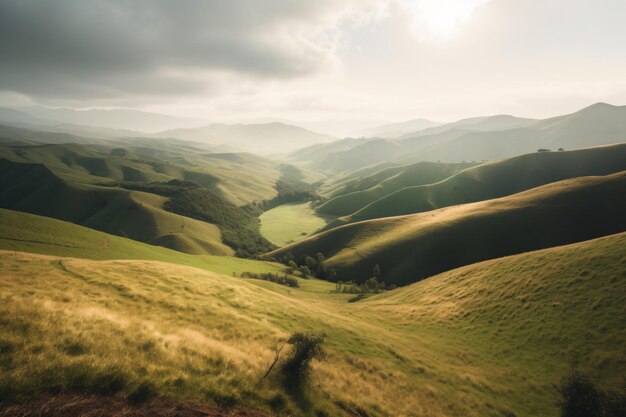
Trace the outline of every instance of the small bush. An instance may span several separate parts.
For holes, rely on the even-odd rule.
[[[145,402],[159,395],[154,385],[150,382],[144,381],[137,386],[128,396],[127,399],[132,402],[136,403],[140,403]]]
[[[115,367],[111,367],[100,371],[95,374],[91,385],[92,391],[98,394],[108,395],[117,393],[126,388],[129,376],[122,370]]]
[[[281,394],[279,393],[270,398],[269,403],[270,407],[276,412],[278,412],[284,409],[287,405],[287,401],[285,397]]]
[[[598,388],[591,378],[579,371],[574,360],[568,375],[563,378],[557,388],[561,396],[560,407],[560,417],[622,417],[626,416],[626,386],[618,391],[604,391]]]
[[[242,278],[250,278],[263,280],[295,288],[299,287],[299,283],[296,278],[285,275],[281,276],[277,274],[269,273],[260,273],[244,272],[240,274]]]
[[[325,359],[326,355],[326,351],[323,346],[326,335],[310,332],[296,332],[290,336],[286,343],[292,345],[292,351],[282,366],[282,373],[286,378],[286,382],[295,388],[300,387],[308,382],[311,372],[311,363],[314,359],[321,360]]]
[[[562,397],[561,406],[561,417],[602,417],[601,404],[601,397],[599,392],[591,380],[573,367],[571,371],[562,381],[558,389]]]
[[[236,406],[241,400],[239,396],[235,394],[219,392],[211,392],[207,394],[215,403],[219,407],[223,409],[230,409]]]

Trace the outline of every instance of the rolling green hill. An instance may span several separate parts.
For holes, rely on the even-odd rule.
[[[281,272],[285,268],[281,264],[243,259],[227,256],[193,255],[162,247],[148,244],[98,231],[82,226],[60,220],[12,210],[0,209],[0,250],[19,251],[67,257],[100,260],[146,260],[168,262],[174,264],[190,266],[224,274],[248,272],[263,273],[270,272],[274,273]]]
[[[220,230],[214,225],[166,211],[163,207],[168,198],[153,194],[116,188],[72,183],[59,178],[42,164],[19,164],[0,158],[0,207],[42,215],[83,225],[98,230],[157,245],[162,245],[193,254],[211,254],[228,255],[233,254],[233,250],[221,242]]]
[[[464,170],[440,182],[425,185],[404,188],[361,208],[357,211],[340,219],[328,227],[352,222],[391,216],[418,213],[455,205],[502,197],[560,180],[582,176],[605,175],[626,170],[626,143],[624,144],[561,152],[540,152],[488,163]]]
[[[372,174],[347,182],[342,189],[335,191],[331,199],[317,208],[318,212],[329,215],[344,216],[355,212],[371,203],[396,191],[407,187],[433,183],[441,181],[466,168],[473,166],[475,164],[450,164],[423,162],[414,164],[384,169]]]
[[[326,255],[326,269],[336,269],[336,280],[363,282],[372,276],[373,267],[379,264],[385,283],[407,284],[444,271],[488,259],[580,241],[626,230],[626,201],[623,197],[626,191],[626,171],[612,175],[599,177],[583,177],[561,181],[502,198],[454,206],[423,213],[364,221],[335,228],[270,253],[268,257],[280,258],[290,252],[302,265],[304,256]]]
[[[105,145],[98,143],[78,144],[74,143],[25,145],[24,144],[0,146],[0,158],[5,158],[15,162],[43,164],[58,176],[78,183],[95,184],[113,184],[120,181],[141,182],[166,182],[173,179],[184,180],[196,182],[227,201],[237,205],[244,205],[256,200],[272,199],[277,193],[275,184],[282,174],[274,162],[251,154],[214,152],[200,144],[186,143],[173,140],[169,143],[159,139],[134,138],[123,142],[108,141]]]
[[[618,386],[626,370],[624,308],[626,301],[626,234],[621,234],[587,242],[480,263],[438,275],[427,280],[356,303],[347,303],[342,294],[313,293],[258,281],[233,278],[193,268],[160,262],[136,261],[96,261],[27,254],[19,252],[0,252],[0,317],[13,319],[0,321],[0,364],[11,364],[0,368],[0,397],[12,399],[49,392],[115,393],[122,398],[146,383],[156,395],[202,404],[251,407],[276,415],[300,415],[299,402],[276,382],[257,383],[274,357],[274,351],[292,331],[305,329],[327,332],[328,359],[315,363],[306,407],[316,415],[359,416],[535,417],[557,415],[555,384],[567,370],[571,354],[578,353],[581,367],[607,388]]]

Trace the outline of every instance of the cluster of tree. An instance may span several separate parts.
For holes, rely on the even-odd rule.
[[[382,271],[380,267],[377,263],[372,270],[372,277],[368,279],[364,282],[359,284],[352,281],[343,282],[342,280],[336,282],[336,292],[354,294],[363,294],[380,293],[387,290],[392,290],[398,287],[394,284],[387,286],[385,282],[381,280]]]
[[[596,386],[591,378],[578,370],[576,361],[573,361],[569,374],[565,376],[557,387],[557,389],[561,397],[560,405],[561,417],[622,417],[626,416],[626,385],[620,391],[612,390],[603,390]]]
[[[271,273],[262,273],[244,272],[239,275],[243,278],[250,278],[263,280],[291,287],[300,287],[297,279],[293,277],[286,275],[281,276],[277,274]],[[237,275],[233,273],[234,277]]]
[[[284,204],[304,202],[309,201],[314,202],[321,198],[316,191],[320,184],[318,183],[311,184],[307,183],[302,180],[303,176],[299,169],[291,165],[283,164],[278,167],[281,172],[281,176],[274,185],[277,192],[277,196],[269,200],[253,202],[243,208],[251,214],[257,216],[263,212]]]
[[[551,149],[541,148],[536,151],[538,152],[551,152]],[[558,148],[559,153],[564,151],[564,148]]]
[[[298,263],[290,251],[279,260],[274,259],[275,261],[279,261],[288,266],[288,272],[291,273],[299,272],[302,278],[315,277],[332,281],[334,281],[338,274],[334,268],[327,268],[325,261],[325,257],[320,251],[313,257],[308,255],[301,258]]]
[[[365,294],[380,293],[388,290],[392,290],[398,287],[394,284],[387,286],[384,282],[378,281],[377,277],[372,277],[363,283],[359,284],[355,283],[351,281],[344,282],[339,280],[336,284],[336,292],[342,293],[355,294]]]
[[[364,294],[379,293],[388,290],[392,290],[398,287],[394,284],[387,286],[382,277],[382,272],[379,264],[375,265],[372,270],[372,274],[370,278],[361,283],[357,283],[352,281],[345,281],[337,280],[337,271],[333,268],[327,267],[324,254],[318,252],[315,257],[307,255],[301,258],[300,263],[296,262],[294,255],[288,251],[279,261],[288,266],[287,272],[291,274],[295,273],[299,273],[302,278],[315,277],[331,281],[336,282],[336,292],[355,294]]]
[[[124,188],[148,192],[170,198],[164,205],[165,210],[181,215],[214,224],[220,229],[223,242],[235,250],[237,256],[249,258],[276,248],[259,233],[259,220],[245,210],[227,202],[206,188],[190,181],[172,180],[166,183],[153,183],[147,184],[129,183],[119,184]]]

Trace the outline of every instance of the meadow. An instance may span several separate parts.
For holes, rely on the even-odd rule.
[[[260,217],[261,224],[260,229],[261,234],[272,243],[279,247],[288,244],[296,242],[306,237],[323,228],[330,221],[330,217],[319,214],[311,207],[310,202],[295,204],[285,204],[269,210],[262,213]]]
[[[101,261],[4,251],[0,252],[0,318],[0,333],[2,373],[0,396],[17,400],[43,393],[73,391],[130,397],[155,395],[229,407],[246,406],[283,415],[440,416],[519,416],[556,415],[556,391],[552,388],[566,370],[571,353],[580,355],[582,366],[608,388],[617,384],[626,370],[624,307],[626,303],[626,233],[581,243],[484,262],[451,271],[413,285],[349,304],[347,295],[334,293],[332,284],[314,280],[308,288],[289,288],[263,281],[233,277],[192,267],[155,261],[123,260]],[[314,364],[313,378],[304,397],[294,396],[279,383],[270,379],[259,384],[259,379],[273,359],[275,347],[281,345],[290,333],[303,330],[327,332],[328,359]]]

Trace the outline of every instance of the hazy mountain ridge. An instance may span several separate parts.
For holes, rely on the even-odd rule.
[[[367,151],[371,141],[363,142],[352,142],[349,149],[335,150],[332,143],[325,148],[319,148],[304,159],[301,154],[299,159],[312,168],[332,173],[355,169],[379,162],[384,159],[405,164],[422,161],[462,162],[479,161],[498,159],[535,151],[542,148],[555,150],[559,148],[568,149],[603,145],[623,142],[626,138],[626,106],[614,106],[603,103],[598,103],[571,114],[543,120],[527,119],[504,115],[466,119],[456,122],[427,129],[406,135],[398,139],[378,140],[375,152]]]
[[[164,131],[153,136],[163,138],[173,138],[211,144],[224,144],[262,154],[285,154],[291,151],[322,142],[330,142],[337,139],[329,135],[321,134],[299,127],[275,122],[263,124],[214,124],[194,129],[180,129]]]
[[[417,119],[409,120],[403,122],[391,123],[357,131],[352,133],[352,136],[356,137],[375,138],[396,138],[408,134],[412,132],[421,131],[426,129],[444,124],[444,123],[419,118]]]
[[[121,130],[137,131],[145,133],[153,133],[168,129],[183,127],[197,127],[206,124],[205,120],[194,118],[183,118],[161,114],[129,109],[88,109],[80,110],[68,108],[51,108],[39,106],[31,106],[16,109],[37,118],[62,124],[80,125]]]

